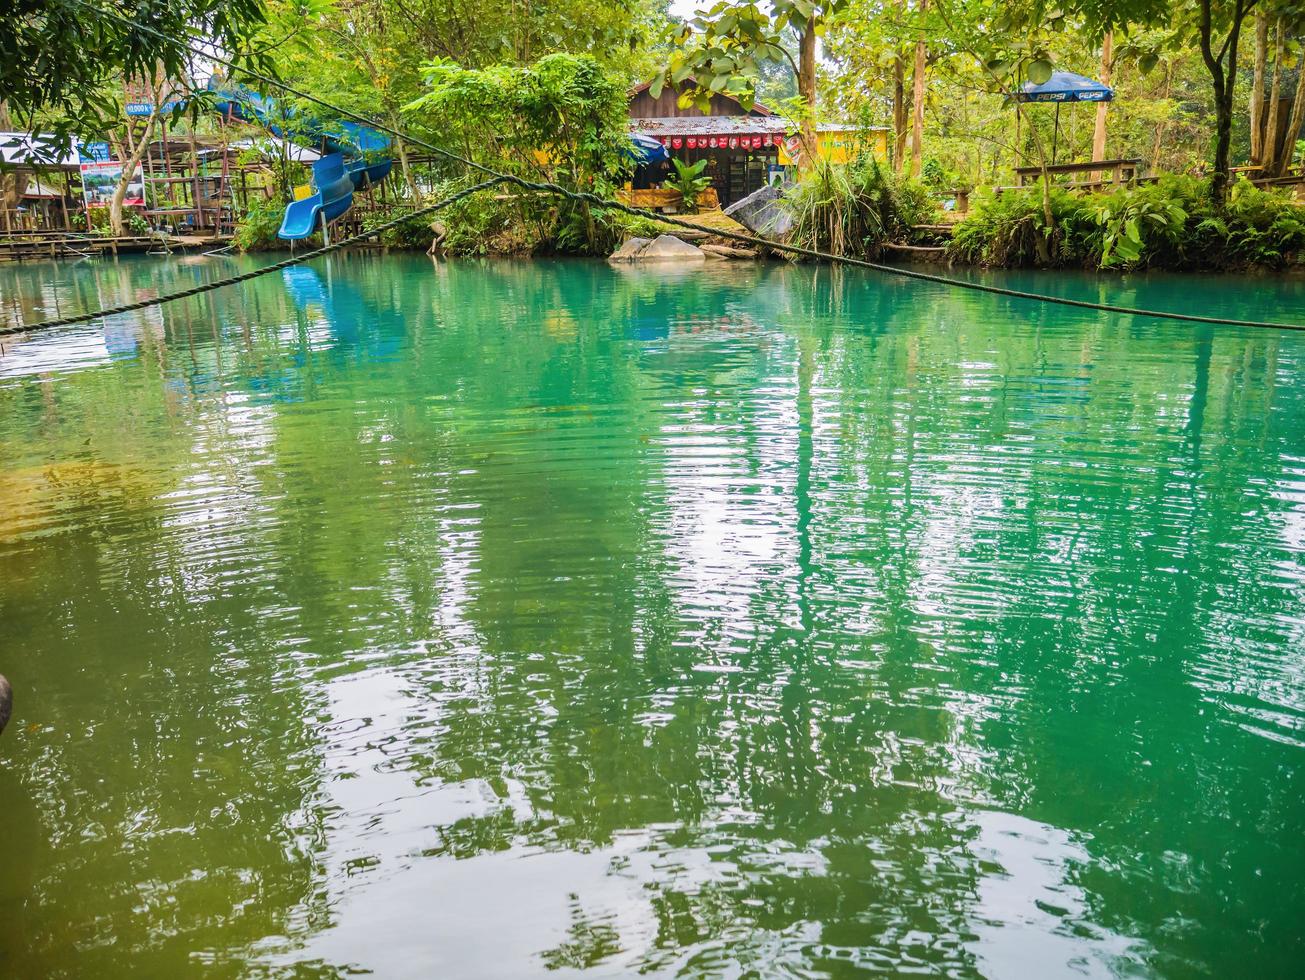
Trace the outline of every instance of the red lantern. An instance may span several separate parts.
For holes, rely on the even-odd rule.
[[[738,137],[730,137],[728,141],[728,145],[731,150],[737,149],[738,145]]]
[[[686,144],[689,149],[696,149],[698,146],[698,139],[694,137],[687,137]]]
[[[717,138],[713,136],[708,139],[708,146],[713,149],[717,148],[718,144]]]
[[[761,136],[753,136],[751,140],[751,145],[753,149],[761,149],[763,140]]]
[[[676,136],[672,138],[672,146],[674,149],[678,149],[682,148],[683,142],[682,137]]]

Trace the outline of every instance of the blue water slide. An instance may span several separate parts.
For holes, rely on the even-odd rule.
[[[325,155],[312,166],[315,194],[288,204],[278,236],[291,241],[308,237],[318,228],[323,217],[328,223],[343,215],[351,208],[353,191],[368,189],[386,178],[392,170],[392,160],[387,156],[391,143],[387,135],[375,129],[350,121],[327,123],[293,109],[285,109],[276,102],[247,87],[211,78],[208,86],[217,96],[215,107],[221,113],[259,124],[280,138],[303,140],[307,135]]]
[[[322,157],[313,164],[313,181],[316,192],[310,196],[293,202],[287,207],[278,236],[285,240],[299,240],[312,235],[321,221],[330,222],[341,216],[349,210],[356,187],[353,174],[347,170],[342,153],[333,153]]]

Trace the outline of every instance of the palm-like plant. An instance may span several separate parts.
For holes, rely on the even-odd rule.
[[[679,159],[671,158],[676,172],[675,176],[666,182],[671,188],[680,192],[686,213],[697,213],[698,196],[711,185],[711,178],[704,175],[708,160],[704,159],[688,166]]]

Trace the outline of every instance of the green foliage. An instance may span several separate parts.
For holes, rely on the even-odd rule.
[[[607,196],[614,193],[617,181],[630,165],[626,127],[626,85],[607,72],[591,57],[554,53],[527,67],[504,65],[472,71],[445,60],[432,61],[423,68],[429,92],[406,107],[406,112],[427,127],[440,129],[446,142],[459,147],[463,153],[497,170]],[[599,255],[610,241],[612,223],[583,204],[563,203],[534,194],[478,195],[450,210],[448,247],[451,251],[516,253],[546,251]]]
[[[483,192],[459,201],[438,214],[446,232],[440,246],[449,254],[474,256],[559,254],[597,256],[607,255],[624,239],[632,235],[647,235],[649,222],[613,211],[599,210],[541,195],[512,192]],[[461,181],[452,181],[435,189],[431,198],[438,199],[455,192],[466,185]]]
[[[278,243],[277,234],[281,224],[285,209],[284,205],[276,201],[267,199],[254,199],[237,223],[234,235],[234,244],[243,252],[261,251],[277,247]]]
[[[1154,182],[1122,187],[1109,194],[1078,196],[1053,188],[1054,232],[1045,227],[1039,195],[1031,189],[978,197],[972,215],[956,226],[948,254],[955,260],[998,267],[1014,267],[1052,264],[1123,270],[1146,268],[1213,270],[1259,267],[1281,268],[1305,250],[1305,208],[1283,192],[1258,189],[1243,180],[1233,187],[1226,209],[1218,210],[1211,200],[1208,180],[1168,174]]]
[[[553,53],[526,67],[499,65],[482,70],[465,69],[447,59],[426,63],[423,72],[428,92],[404,107],[409,116],[445,134],[443,139],[479,161],[578,188],[614,178],[625,166],[626,88],[623,81],[606,73],[592,57]]]
[[[1002,267],[1043,265],[1057,234],[1064,235],[1066,227],[1073,227],[1078,213],[1078,201],[1063,189],[1053,188],[1051,192],[1051,207],[1054,223],[1050,228],[1046,222],[1042,197],[1037,189],[1030,188],[993,194],[981,194],[974,202],[971,215],[955,227],[949,250],[949,257],[963,262]]]
[[[909,236],[912,225],[929,222],[936,210],[931,191],[920,182],[886,172],[872,155],[866,154],[850,164],[835,164],[821,159],[814,163],[783,200],[795,219],[791,240],[796,244],[838,255],[877,257],[885,241],[901,240]]]
[[[39,117],[41,130],[53,133],[61,143],[75,133],[96,133],[121,116],[118,90],[112,82],[119,79],[183,78],[188,75],[193,58],[185,45],[187,36],[199,36],[237,60],[244,58],[265,71],[273,68],[265,52],[251,54],[247,42],[264,22],[263,0],[176,0],[166,3],[83,4],[74,0],[13,0],[0,18],[0,102],[22,128],[36,130]],[[125,19],[126,23],[93,11],[98,6]]]
[[[847,6],[848,0],[769,0],[766,11],[754,0],[739,2],[723,0],[704,13],[700,13],[675,28],[670,38],[670,57],[651,80],[651,93],[656,99],[667,83],[679,90],[679,108],[695,107],[706,112],[714,95],[723,94],[736,98],[748,109],[755,100],[755,84],[765,64],[783,61],[792,65],[797,75],[797,66],[783,39],[788,28],[800,35],[810,28],[818,35],[825,33],[826,21]]]
[[[687,165],[677,158],[671,158],[675,171],[675,176],[666,181],[667,186],[680,192],[683,200],[683,207],[686,213],[696,213],[698,209],[698,196],[711,185],[711,178],[703,175],[709,161],[702,159],[691,165]]]
[[[127,210],[124,216],[124,223],[128,234],[139,237],[145,237],[151,235],[153,230],[144,214],[134,208]]]
[[[379,238],[381,244],[389,248],[410,249],[427,249],[431,243],[434,233],[431,216],[410,217],[395,226],[380,233]],[[406,207],[389,207],[366,212],[363,216],[362,227],[364,231],[369,231],[409,214],[411,209]]]

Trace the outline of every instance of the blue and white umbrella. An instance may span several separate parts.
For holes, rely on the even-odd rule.
[[[1113,99],[1113,90],[1105,84],[1082,75],[1066,71],[1055,71],[1047,81],[1040,84],[1026,83],[1017,95],[1018,100],[1024,102],[1107,102]]]
[[[1052,163],[1055,163],[1058,138],[1060,105],[1067,102],[1087,102],[1100,103],[1112,101],[1114,93],[1109,86],[1085,76],[1066,71],[1055,71],[1048,80],[1040,84],[1026,83],[1016,95],[1017,101],[1027,103],[1056,103],[1055,127],[1053,133]]]
[[[642,166],[663,163],[668,161],[670,157],[668,151],[659,140],[641,133],[634,133],[629,135],[634,147],[628,153],[637,165]]]

